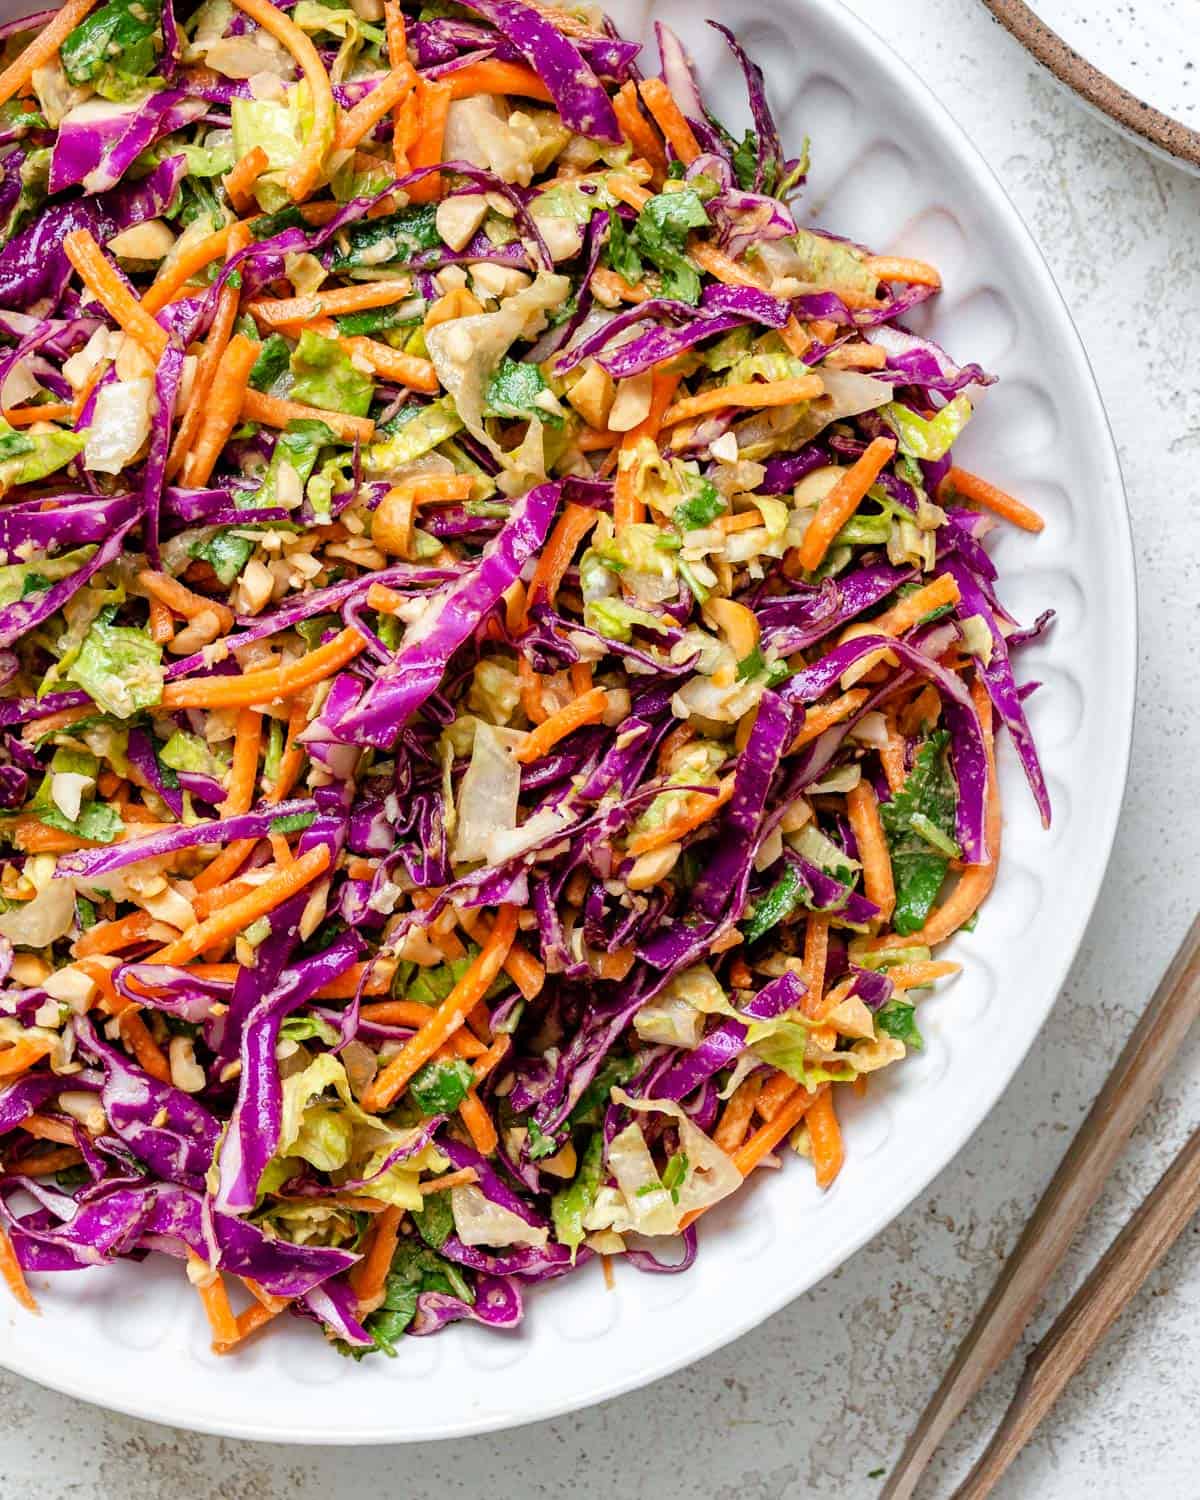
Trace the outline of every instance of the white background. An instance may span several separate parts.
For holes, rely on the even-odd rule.
[[[1111,868],[1092,927],[1052,1020],[1002,1102],[949,1170],[875,1243],[768,1325],[682,1374],[588,1412],[511,1433],[422,1447],[328,1451],[225,1442],[109,1415],[0,1372],[0,1496],[7,1500],[94,1496],[99,1500],[301,1500],[384,1492],[413,1500],[482,1495],[504,1500],[569,1492],[718,1500],[855,1500],[878,1493],[870,1471],[894,1458],[1186,926],[1200,891],[1197,746],[1200,706],[1195,640],[1200,592],[1197,562],[1200,423],[1200,182],[1137,152],[1075,106],[971,0],[847,0],[931,83],[995,168],[1048,258],[1091,354],[1122,454],[1137,540],[1142,619],[1139,713],[1129,791]],[[1200,1229],[1186,1234],[999,1490],[1004,1497],[1196,1500],[1200,1490],[1193,1440],[1200,1414]],[[1200,1116],[1200,1037],[1179,1061],[1075,1253],[1049,1292],[1056,1311]],[[1015,1358],[953,1437],[928,1493],[946,1493],[997,1418],[1018,1371]]]

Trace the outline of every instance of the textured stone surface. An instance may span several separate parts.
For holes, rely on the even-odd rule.
[[[893,44],[934,87],[982,148],[1042,246],[1083,332],[1121,448],[1137,539],[1143,632],[1138,726],[1125,813],[1098,910],[1060,1003],[1020,1075],[955,1163],[872,1245],[767,1326],[674,1378],[592,1410],[509,1434],[399,1450],[282,1449],[195,1436],[103,1413],[0,1373],[0,1498],[14,1500],[85,1496],[103,1500],[304,1500],[385,1490],[418,1500],[463,1495],[515,1496],[636,1492],[663,1500],[788,1500],[871,1497],[880,1486],[869,1472],[893,1459],[1183,931],[1200,890],[1195,744],[1200,733],[1200,692],[1193,663],[1200,584],[1195,476],[1200,455],[1200,384],[1194,372],[1200,320],[1200,182],[1147,158],[1084,114],[969,0],[849,0],[855,12],[882,28],[905,14]],[[1200,1492],[1191,1440],[1200,1417],[1200,1227],[1184,1236],[998,1491],[1007,1500],[1025,1496],[1194,1499]],[[1059,1307],[1200,1116],[1199,1036],[1176,1064],[1079,1245],[1051,1289],[1051,1309]],[[927,1493],[946,1493],[997,1419],[1018,1371],[1016,1357],[953,1435]]]

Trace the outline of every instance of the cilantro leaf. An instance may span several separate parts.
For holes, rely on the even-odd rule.
[[[56,807],[48,807],[38,811],[38,820],[47,826],[96,843],[109,844],[115,841],[124,830],[125,826],[116,808],[92,802],[81,807],[78,818],[73,821],[64,816]]]
[[[415,1074],[409,1086],[410,1093],[425,1115],[451,1113],[461,1104],[473,1082],[473,1071],[466,1059],[456,1058],[444,1061],[430,1061]]]
[[[633,240],[628,232],[620,215],[614,208],[608,211],[609,225],[607,252],[610,268],[631,285],[635,285],[642,277],[643,265]]]
[[[700,276],[684,250],[689,229],[708,227],[709,220],[699,194],[689,187],[681,191],[656,195],[645,204],[635,225],[634,240],[640,257],[651,262],[662,274],[662,295],[694,304],[699,301],[701,287]]]
[[[420,252],[440,248],[442,241],[436,226],[436,204],[413,205],[395,214],[376,219],[364,219],[346,227],[334,240],[338,248],[331,268],[336,271],[367,266],[374,268],[395,261],[409,261]]]
[[[725,499],[710,481],[702,479],[694,492],[677,506],[671,516],[672,525],[681,532],[705,527],[718,516],[724,513],[728,507]]]
[[[957,793],[948,761],[949,734],[941,730],[925,741],[901,789],[880,807],[880,816],[891,854],[897,897],[893,921],[896,931],[905,935],[921,929],[940,890],[948,865],[948,854],[930,843],[930,829],[953,842]]]
[[[562,426],[563,416],[552,408],[557,404],[538,365],[504,356],[488,381],[485,397],[485,414],[511,419],[534,418],[555,426]]]
[[[892,1038],[902,1041],[907,1046],[915,1050],[921,1050],[923,1046],[923,1039],[915,1021],[915,1007],[898,1000],[891,1000],[876,1014],[876,1022],[879,1029]]]
[[[263,344],[261,351],[250,373],[249,382],[257,391],[268,392],[288,369],[291,355],[290,346],[281,335],[273,332]]]
[[[789,864],[780,878],[755,904],[752,916],[743,929],[746,944],[755,942],[771,928],[786,920],[800,902],[805,892],[804,882],[795,866]]]

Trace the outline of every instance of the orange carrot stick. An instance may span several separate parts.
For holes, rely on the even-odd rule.
[[[400,66],[394,66],[356,106],[341,114],[335,134],[335,150],[352,150],[375,126],[384,116],[394,109],[417,82],[417,74],[406,58]]]
[[[810,1106],[805,1117],[812,1149],[817,1185],[826,1190],[836,1178],[844,1162],[844,1148],[835,1110],[833,1089],[826,1089]]]
[[[196,593],[169,575],[144,568],[138,574],[138,582],[152,598],[156,599],[175,613],[189,620],[209,611],[215,612],[219,618],[221,632],[226,633],[232,629],[235,622],[233,612],[223,603]]]
[[[223,179],[223,185],[237,213],[242,216],[249,214],[256,205],[251,195],[256,181],[269,169],[269,159],[263,147],[256,144],[243,156]]]
[[[214,945],[232,938],[321,875],[330,865],[331,853],[328,845],[321,844],[314,847],[252,891],[188,930],[185,934],[153,955],[148,961],[156,964],[183,965]]]
[[[469,64],[446,75],[443,81],[449,87],[451,99],[459,99],[480,94],[513,94],[550,103],[554,102],[553,96],[547,86],[533,69],[523,64],[502,61],[486,60]]]
[[[144,1071],[161,1082],[169,1084],[171,1080],[170,1067],[165,1055],[136,1011],[130,1007],[121,1013],[119,1021],[120,1032],[123,1040]]]
[[[336,109],[329,76],[312,41],[287,15],[268,0],[235,0],[236,5],[280,43],[293,57],[308,82],[312,114],[309,131],[295,162],[288,170],[287,187],[292,200],[299,203],[312,194],[320,176],[325,155],[333,139]]]
[[[887,974],[895,989],[901,991],[930,984],[937,979],[955,974],[961,971],[961,965],[950,961],[924,961],[903,965],[888,966]]]
[[[528,624],[528,607],[543,601],[553,607],[559,586],[580,544],[596,523],[598,512],[590,507],[571,502],[564,508],[540,554],[527,590],[523,629]]]
[[[805,569],[811,571],[820,565],[834,537],[851,517],[884,467],[894,456],[896,445],[893,439],[875,438],[854,465],[841,476],[819,505],[797,550],[799,561]]]
[[[11,427],[20,428],[32,425],[38,422],[61,422],[73,417],[74,407],[64,403],[45,403],[41,405],[11,409],[3,412],[3,417]]]
[[[806,924],[805,945],[803,964],[806,992],[802,1000],[802,1008],[806,1017],[814,1017],[820,1014],[828,950],[829,918],[816,913],[809,913]]]
[[[258,773],[258,759],[262,741],[263,719],[262,713],[248,707],[239,711],[236,727],[230,780],[225,799],[219,810],[222,817],[233,817],[247,812],[253,802]]]
[[[80,936],[73,946],[73,955],[78,958],[116,953],[147,938],[155,919],[146,911],[139,910],[118,919],[98,923]]]
[[[420,132],[408,153],[410,170],[432,166],[443,160],[443,141],[450,103],[453,97],[453,85],[448,82],[432,82],[422,79],[420,86]],[[424,203],[437,201],[442,195],[441,173],[434,172],[408,187],[407,191],[411,202]]]
[[[394,70],[409,65],[405,20],[398,0],[384,0],[384,13],[389,65]],[[411,114],[417,97],[417,92],[414,86],[393,106],[393,155],[397,176],[406,175],[409,169],[407,154],[408,142],[405,121],[406,112]]]
[[[240,418],[249,384],[249,377],[260,351],[260,345],[239,333],[230,339],[217,365],[194,446],[188,455],[182,470],[183,484],[190,488],[199,488],[206,484],[229,437]]]
[[[905,745],[903,737],[898,730],[894,713],[890,711],[885,714],[886,732],[886,743],[879,749],[880,760],[890,792],[894,795],[903,786],[907,773],[905,762]]]
[[[375,373],[419,391],[433,395],[441,386],[431,360],[394,349],[388,345],[364,336],[338,336],[334,327],[328,324],[328,329],[312,324],[315,330],[337,338],[338,344],[349,354],[368,364]]]
[[[868,623],[872,631],[895,637],[912,628],[927,614],[946,605],[958,603],[960,596],[958,584],[950,574],[942,574],[900,600],[887,611]]]
[[[1036,511],[991,483],[954,465],[948,470],[939,487],[939,495],[947,489],[970,501],[999,515],[1025,530],[1036,533],[1044,529],[1045,521]]]
[[[816,374],[773,381],[737,383],[715,388],[677,402],[667,410],[663,420],[663,426],[671,426],[695,416],[725,407],[758,408],[775,407],[816,398],[824,392],[824,386],[820,376]]]
[[[887,924],[895,907],[895,889],[889,849],[880,819],[877,800],[871,783],[864,779],[846,795],[847,814],[857,842],[863,866],[864,886],[867,898],[880,908],[879,921]]]
[[[98,0],[68,0],[52,19],[0,75],[0,105],[18,94],[28,85],[34,72],[46,64],[55,56],[66,39],[95,6]]]
[[[282,1299],[274,1299],[279,1305],[273,1307],[258,1300],[235,1316],[235,1337],[227,1341],[214,1339],[212,1347],[214,1352],[219,1355],[225,1355],[231,1353],[254,1332],[274,1319],[288,1304]]]
[[[787,1101],[766,1124],[759,1127],[745,1144],[732,1153],[734,1164],[743,1177],[747,1177],[765,1156],[772,1152],[787,1133],[801,1121],[822,1093],[830,1087],[827,1083],[822,1083],[815,1096],[796,1083]]]
[[[349,1283],[358,1300],[359,1307],[373,1311],[383,1293],[398,1240],[403,1209],[390,1205],[373,1218],[369,1232],[370,1244],[365,1254],[349,1273]]]
[[[668,822],[655,829],[645,830],[627,840],[627,853],[637,856],[681,839],[715,815],[733,797],[734,777],[728,776],[713,796],[698,792],[692,794],[684,811]]]
[[[53,1043],[45,1037],[26,1037],[19,1040],[11,1046],[0,1052],[0,1078],[16,1077],[22,1074],[53,1049]]]
[[[238,225],[228,224],[220,229],[195,242],[174,261],[162,269],[142,299],[142,309],[152,316],[168,305],[182,288],[214,261],[226,254],[231,233]]]
[[[546,974],[544,966],[518,941],[513,941],[504,963],[504,968],[526,1000],[534,1000],[544,986]],[[479,940],[480,926],[477,913],[470,908],[459,912],[459,922],[472,938]]]
[[[608,696],[603,688],[594,688],[550,716],[530,733],[524,745],[516,752],[515,759],[522,764],[527,764],[540,758],[556,743],[579,727],[596,722],[602,718],[608,707]]]
[[[307,724],[307,703],[295,702],[289,718],[284,750],[279,763],[274,782],[266,796],[266,801],[276,803],[282,801],[290,792],[298,781],[308,753],[298,739]]]
[[[654,131],[642,113],[638,101],[637,84],[630,79],[612,98],[612,104],[622,131],[631,144],[634,155],[644,158],[651,166],[658,180],[665,176],[667,168],[666,156]]]
[[[349,627],[332,640],[290,664],[237,676],[214,675],[182,679],[165,685],[162,701],[163,709],[254,706],[290,697],[324,679],[345,665],[365,647],[365,640],[355,628]]]
[[[36,1314],[40,1311],[36,1300],[29,1289],[14,1248],[5,1228],[0,1224],[0,1274],[15,1300],[29,1312]],[[3,75],[0,75],[0,87],[3,83]]]
[[[885,256],[868,256],[865,262],[866,269],[880,280],[940,288],[943,283],[938,269],[927,263],[913,258]]]
[[[807,709],[802,727],[789,748],[789,754],[813,741],[834,725],[848,719],[869,696],[869,689],[855,688],[842,694],[839,698],[828,704]]]
[[[279,429],[284,429],[294,420],[314,420],[323,422],[348,444],[356,439],[365,444],[373,439],[375,427],[373,420],[330,411],[289,400],[268,395],[253,389],[243,382],[241,389],[240,414],[248,420]]]
[[[675,154],[687,167],[702,153],[692,129],[683,115],[664,82],[658,78],[649,78],[641,81],[639,89],[642,99]]]
[[[259,325],[270,329],[287,328],[292,325],[310,323],[318,319],[390,305],[404,300],[412,295],[412,282],[406,278],[321,290],[305,296],[277,299],[258,299],[247,304],[247,310]]]
[[[498,1131],[491,1117],[475,1089],[470,1088],[459,1107],[459,1114],[471,1137],[473,1145],[481,1154],[488,1156],[494,1152],[498,1143]]]
[[[213,1272],[196,1282],[197,1290],[209,1322],[214,1349],[227,1348],[238,1342],[239,1336],[238,1326],[230,1304],[227,1291],[219,1272]]]
[[[762,1088],[762,1080],[758,1074],[753,1074],[742,1082],[728,1101],[713,1134],[713,1142],[728,1154],[740,1147],[752,1120],[757,1099]]]
[[[500,907],[491,931],[481,951],[444,1001],[436,1009],[422,1028],[374,1079],[363,1095],[363,1108],[376,1114],[389,1106],[414,1075],[463,1023],[468,1012],[481,1000],[500,969],[516,934],[517,912],[515,905],[505,904]]]
[[[80,228],[67,233],[61,244],[64,252],[86,287],[120,327],[142,347],[156,362],[161,359],[168,343],[168,333],[144,309],[118,274],[88,229]]]

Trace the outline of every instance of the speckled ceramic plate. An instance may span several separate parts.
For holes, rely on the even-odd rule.
[[[1078,337],[1038,250],[996,181],[936,100],[888,48],[833,0],[732,0],[715,6],[764,66],[777,113],[792,143],[810,133],[815,155],[803,209],[822,224],[887,251],[926,257],[943,268],[946,292],[920,321],[952,349],[1000,372],[961,445],[962,459],[1035,505],[1048,520],[1043,535],[1005,534],[994,550],[1008,604],[1025,621],[1049,604],[1059,612],[1054,631],[1022,655],[1021,674],[1043,684],[1029,704],[1056,809],[1052,831],[1043,832],[1010,747],[1003,745],[1001,778],[1006,810],[1002,872],[977,930],[953,943],[966,972],[921,1007],[926,1049],[873,1081],[869,1096],[846,1102],[847,1167],[824,1196],[799,1163],[760,1178],[705,1219],[698,1262],[686,1276],[646,1276],[621,1265],[610,1293],[595,1265],[530,1292],[523,1328],[509,1336],[463,1325],[433,1339],[406,1340],[399,1358],[351,1363],[324,1346],[311,1327],[288,1324],[225,1361],[211,1355],[199,1305],[174,1262],[34,1279],[45,1312],[35,1319],[0,1301],[0,1364],[66,1392],[131,1414],[191,1428],[277,1441],[357,1444],[448,1437],[517,1425],[602,1400],[672,1372],[743,1333],[831,1272],[902,1210],[963,1145],[1016,1072],[1054,1002],[1087,923],[1111,847],[1126,774],[1134,698],[1136,617],[1132,553],[1119,469],[1101,403]],[[653,9],[692,44],[714,106],[731,124],[745,112],[739,75],[693,0],[658,0]],[[627,33],[648,32],[650,0],[618,0],[611,8]]]
[[[1195,173],[1200,170],[1200,0],[1029,0],[984,0],[992,12],[1060,82],[1134,141]]]

